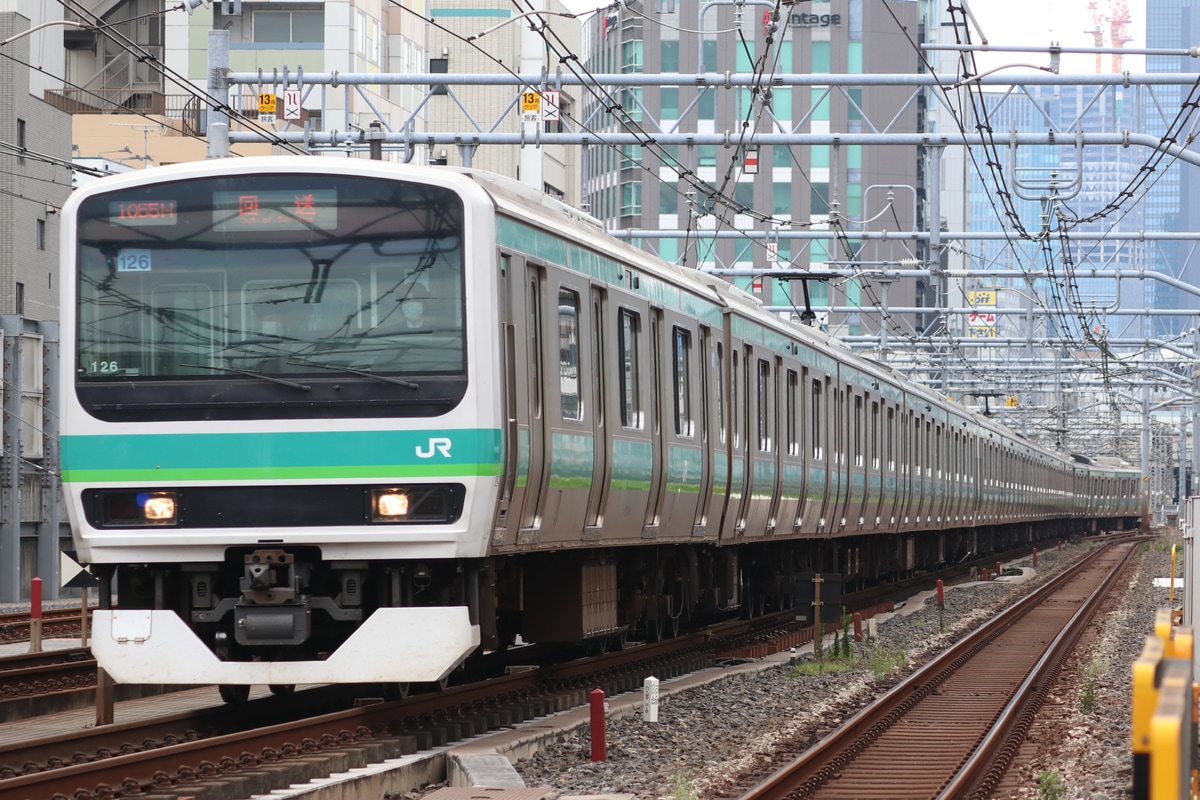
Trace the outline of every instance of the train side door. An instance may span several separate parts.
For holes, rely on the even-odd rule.
[[[848,435],[848,408],[846,387],[835,380],[830,387],[831,414],[830,412],[831,446],[829,466],[829,490],[826,503],[825,517],[827,521],[827,530],[834,532],[844,531],[847,522],[846,515],[846,502],[850,479],[847,452],[849,448]]]
[[[695,433],[699,446],[702,472],[700,479],[698,501],[692,528],[692,537],[704,537],[707,533],[714,482],[714,458],[713,435],[714,419],[713,370],[715,357],[711,355],[714,348],[711,329],[701,325],[698,330],[697,355],[696,400],[698,404],[694,419]]]
[[[656,376],[650,375],[650,308],[636,297],[619,297],[610,306],[608,321],[615,326],[610,338],[616,348],[608,363],[615,372],[607,387],[610,412],[607,419],[611,446],[609,471],[610,477],[604,514],[625,524],[606,527],[604,541],[641,541],[646,534],[654,535],[656,531],[643,524],[653,512],[650,508],[650,494],[652,490],[656,455],[652,427],[656,423],[651,397]]]
[[[505,378],[507,415],[505,442],[505,491],[492,544],[499,547],[537,543],[540,526],[548,464],[545,458],[547,434],[546,429],[544,378],[544,315],[543,308],[544,272],[515,254],[501,254],[501,263],[505,278]]]
[[[930,478],[931,474],[930,462],[931,456],[931,423],[922,415],[917,415],[914,421],[914,457],[915,473],[913,506],[916,510],[914,521],[919,528],[926,526],[931,520],[930,510],[932,502],[933,492]]]
[[[650,392],[647,424],[651,449],[651,463],[642,538],[658,539],[665,486],[665,473],[667,466],[663,397],[664,391],[665,372],[663,368],[663,311],[659,308],[650,308],[647,317],[649,325],[649,374],[648,387]]]
[[[773,514],[778,493],[778,477],[779,473],[777,421],[778,409],[778,360],[770,357],[769,353],[746,346],[746,378],[748,382],[747,467],[743,517],[746,536],[761,537],[773,531]]]
[[[898,473],[898,450],[900,446],[897,423],[902,417],[900,407],[885,403],[881,441],[881,500],[878,514],[880,528],[895,530],[897,524],[896,509],[900,492],[900,483]]]
[[[740,538],[745,532],[746,487],[748,479],[749,446],[747,442],[747,419],[748,413],[746,359],[741,342],[731,339],[727,379],[728,391],[727,441],[729,456],[729,485],[720,537],[724,541]]]
[[[669,315],[664,320],[663,335],[665,350],[663,357],[663,433],[662,438],[664,473],[661,491],[660,539],[687,540],[693,536],[707,471],[700,422],[697,415],[701,407],[696,352],[696,331],[687,320]]]
[[[589,539],[600,538],[603,524],[611,472],[610,450],[612,446],[607,413],[606,391],[609,375],[606,368],[612,361],[606,326],[607,300],[604,289],[593,286],[591,290],[591,346],[589,350],[589,361],[584,363],[583,370],[593,376],[590,393],[592,412],[591,416],[594,445],[594,458],[590,491],[586,512],[584,536]]]
[[[833,485],[830,476],[835,463],[832,453],[830,398],[833,392],[833,387],[828,377],[814,370],[809,375],[808,387],[809,391],[806,404],[807,432],[806,452],[807,472],[806,489],[801,512],[801,525],[803,533],[828,534],[834,529],[828,516],[832,509],[825,507]]]
[[[544,408],[548,472],[543,491],[544,520],[537,540],[544,544],[551,542],[570,543],[578,542],[585,528],[592,494],[596,460],[596,437],[592,416],[597,412],[591,398],[597,374],[590,369],[590,333],[587,285],[574,276],[550,273],[547,297],[552,303],[543,325],[546,336],[542,346],[547,352]]]
[[[709,429],[709,489],[702,494],[703,502],[707,506],[702,523],[709,537],[722,535],[723,521],[729,490],[730,461],[728,416],[729,412],[729,379],[727,355],[728,350],[722,330],[717,335],[708,337],[708,349],[705,355],[708,365],[705,395],[709,403],[704,423]]]
[[[773,520],[777,534],[788,536],[798,533],[798,520],[805,480],[801,421],[802,385],[798,365],[793,362],[780,361],[779,365],[782,379],[779,436],[779,476]]]

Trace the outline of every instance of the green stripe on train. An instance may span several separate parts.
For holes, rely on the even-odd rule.
[[[499,475],[502,470],[501,446],[503,433],[497,429],[433,430],[409,431],[375,431],[113,435],[67,436],[62,441],[63,482],[185,481],[423,477]]]

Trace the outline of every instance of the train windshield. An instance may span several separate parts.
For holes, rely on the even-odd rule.
[[[463,250],[464,206],[453,190],[410,182],[348,176],[284,174],[226,176],[155,184],[94,196],[81,205],[78,223],[78,341],[77,386],[214,382],[269,385],[285,395],[288,385],[311,387],[307,377],[383,387],[417,389],[421,381],[465,374]],[[359,399],[374,402],[370,389]]]

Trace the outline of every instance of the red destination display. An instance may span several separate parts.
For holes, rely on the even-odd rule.
[[[126,201],[110,202],[109,207],[110,223],[134,227],[151,226],[175,225],[177,221],[176,210],[176,201],[171,199],[156,200]]]
[[[335,190],[291,191],[268,190],[270,191],[216,192],[213,197],[214,231],[260,230],[298,230],[306,228],[331,229],[337,227],[337,194]]]

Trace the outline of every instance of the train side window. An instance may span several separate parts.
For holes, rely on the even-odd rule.
[[[932,478],[933,474],[934,462],[936,458],[936,450],[933,444],[933,422],[926,420],[924,427],[924,435],[923,439],[925,452],[923,459],[922,459],[925,466],[925,478]]]
[[[622,425],[627,428],[642,428],[642,414],[640,390],[639,336],[640,332],[640,318],[634,312],[622,309],[620,313],[619,338],[618,346],[620,351],[623,367],[620,373],[620,384],[622,400],[621,417]]]
[[[813,460],[822,460],[824,456],[823,449],[824,445],[822,436],[824,412],[821,381],[815,378],[812,382],[811,395],[811,412],[812,428],[811,435]]]
[[[870,457],[869,461],[871,469],[878,471],[880,467],[880,458],[881,458],[879,437],[880,419],[880,407],[878,402],[872,402],[871,407],[871,416],[870,439],[869,443],[870,451]]]
[[[884,436],[884,463],[888,473],[894,473],[896,469],[895,456],[895,408],[888,408],[886,414]]]
[[[757,383],[758,439],[758,448],[760,452],[770,452],[773,448],[769,401],[771,390],[771,368],[768,360],[758,359]]]
[[[852,421],[853,429],[853,462],[855,466],[860,468],[864,466],[865,458],[863,437],[864,423],[864,397],[855,395],[854,400],[853,417]]]
[[[581,420],[583,411],[580,390],[579,357],[579,345],[580,335],[579,320],[580,298],[578,293],[567,289],[560,288],[558,301],[559,319],[559,348],[561,407],[563,420]]]
[[[944,460],[942,454],[942,426],[938,425],[934,434],[934,456],[935,468],[937,471],[937,480],[942,480],[942,469]]]
[[[731,446],[736,449],[741,445],[741,422],[739,416],[739,394],[741,390],[741,383],[739,369],[738,353],[735,348],[731,354],[731,378],[732,376],[730,419],[732,423],[732,441]]]
[[[725,445],[726,437],[724,390],[725,384],[723,358],[723,347],[721,343],[717,342],[713,351],[713,370],[716,389],[715,393],[716,411],[716,418],[719,442]]]
[[[535,418],[540,418],[542,413],[542,383],[540,378],[541,340],[540,334],[541,316],[541,308],[539,286],[539,281],[535,275],[528,284],[528,320],[529,342],[529,369],[531,385],[531,410]]]
[[[691,401],[690,366],[692,345],[690,332],[676,326],[673,330],[674,360],[674,371],[675,434],[682,436],[691,436],[693,432]]]
[[[848,447],[846,426],[847,422],[846,416],[849,412],[849,407],[846,401],[846,391],[835,384],[832,388],[833,414],[833,437],[831,447],[832,460],[835,465],[843,466],[847,464],[847,453]]]
[[[797,414],[799,376],[795,370],[788,369],[786,375],[785,421],[786,429],[787,455],[796,456],[800,454],[800,446],[798,433]]]
[[[922,418],[916,416],[913,428],[912,459],[915,477],[922,478],[923,449],[922,446],[923,438],[921,434],[924,422]]]

